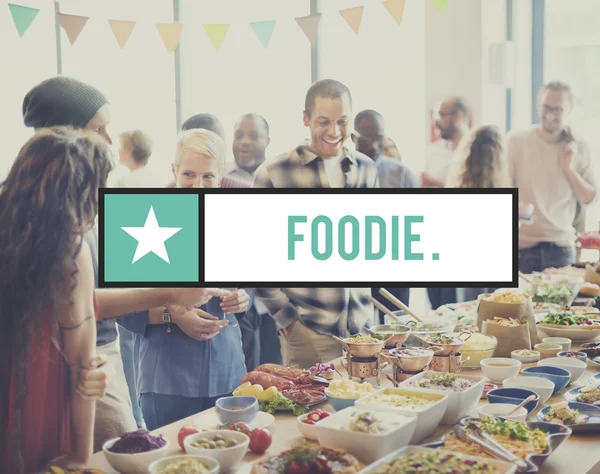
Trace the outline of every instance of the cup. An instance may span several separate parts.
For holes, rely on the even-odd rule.
[[[542,360],[548,358],[557,356],[558,353],[562,351],[562,346],[556,343],[542,342],[534,346],[534,349],[540,353],[540,359]]]
[[[571,350],[571,346],[572,342],[570,339],[562,337],[547,337],[542,340],[542,343],[559,344],[562,348],[562,352],[568,352]]]

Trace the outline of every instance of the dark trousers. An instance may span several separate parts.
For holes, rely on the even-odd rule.
[[[523,273],[541,272],[549,267],[558,268],[570,265],[575,262],[575,251],[574,247],[566,247],[558,246],[552,243],[547,242],[543,242],[531,248],[519,250],[519,270]]]
[[[440,306],[447,304],[452,304],[457,302],[457,293],[456,288],[428,288],[427,291],[432,310],[437,310]]]
[[[280,342],[277,332],[276,324],[273,318],[267,314],[259,314],[254,307],[247,311],[244,317],[238,319],[242,336],[242,343],[245,356],[246,367],[248,372],[254,370],[258,365],[270,363],[277,364],[282,364],[282,358]]]
[[[230,394],[212,398],[192,398],[175,395],[168,395],[152,393],[142,393],[140,397],[140,403],[142,411],[148,430],[152,431],[214,407],[217,399]]]
[[[407,306],[409,306],[410,294],[410,288],[386,288],[389,292],[397,298],[403,303]],[[391,311],[393,312],[400,310],[379,293],[379,288],[372,288],[371,293],[374,298],[381,303]],[[384,324],[384,313],[378,309],[379,316],[379,320],[380,324]]]

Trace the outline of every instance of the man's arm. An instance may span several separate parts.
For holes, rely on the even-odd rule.
[[[253,187],[256,188],[274,188],[274,185],[272,181],[269,176],[269,173],[265,162],[259,168],[256,173],[254,182]]]
[[[291,324],[298,319],[298,314],[297,309],[291,302],[289,298],[285,293],[282,288],[256,288],[256,294],[257,298],[267,309],[269,313],[278,324],[284,328],[288,327]]]
[[[581,144],[581,165],[579,165],[580,170],[577,169],[577,165],[575,158],[577,155],[577,145],[575,141],[568,144],[563,142],[560,158],[560,164],[575,196],[582,205],[589,205],[596,198],[598,186],[589,155]]]

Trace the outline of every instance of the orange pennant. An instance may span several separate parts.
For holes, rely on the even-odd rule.
[[[184,25],[178,22],[172,22],[174,23],[162,24],[156,24],[157,29],[163,40],[163,42],[169,53],[173,52],[177,49],[180,39],[183,28]]]
[[[59,13],[59,21],[61,25],[64,29],[66,33],[72,46],[74,44],[87,22],[89,17],[78,16]]]
[[[121,49],[123,49],[131,34],[136,22],[132,21],[114,20],[108,20],[110,26],[114,36]]]
[[[313,47],[315,46],[318,34],[319,25],[321,17],[321,14],[312,15],[303,17],[299,17],[295,19],[297,23],[311,43]]]
[[[390,14],[396,21],[400,25],[402,21],[405,5],[405,0],[386,0],[382,2],[385,7]]]
[[[358,7],[349,8],[341,10],[339,12],[353,31],[358,35],[360,30],[364,8],[364,6],[356,6]]]

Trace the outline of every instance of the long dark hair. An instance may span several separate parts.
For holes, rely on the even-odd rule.
[[[110,149],[100,136],[67,127],[56,127],[39,131],[23,146],[6,180],[0,189],[0,298],[1,305],[0,362],[12,361],[16,384],[15,411],[15,446],[20,449],[22,412],[27,390],[26,374],[30,337],[35,331],[45,308],[51,309],[54,337],[57,333],[57,306],[59,301],[70,301],[78,270],[75,260],[83,242],[77,235],[92,229],[97,211],[97,188],[105,186],[107,175],[111,168]],[[0,426],[5,431],[9,406],[7,400],[0,400]],[[17,456],[22,473],[25,465],[19,449]],[[0,397],[9,393],[7,385],[0,390]],[[2,384],[9,383],[4,375]],[[9,363],[6,367],[10,375],[11,367]]]
[[[502,175],[505,171],[503,161],[503,156],[504,150],[502,136],[497,128],[493,126],[485,126],[480,128],[475,132],[468,148],[468,154],[464,166],[464,171],[459,179],[459,187],[466,188],[492,188],[502,186]]]

